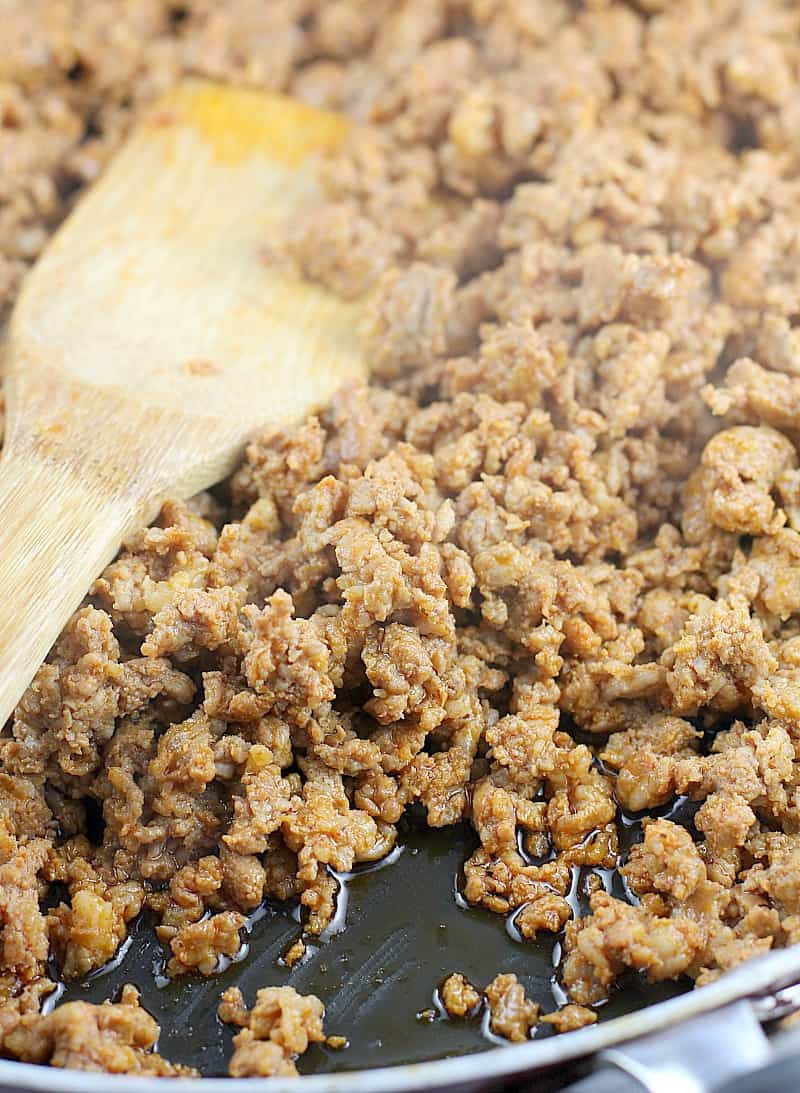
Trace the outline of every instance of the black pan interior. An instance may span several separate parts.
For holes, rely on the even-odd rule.
[[[485,986],[498,971],[516,972],[530,995],[548,1012],[564,1000],[557,983],[558,940],[549,935],[534,943],[521,940],[501,916],[467,906],[458,894],[463,863],[475,847],[475,838],[467,824],[437,831],[422,828],[410,817],[401,823],[401,842],[389,861],[343,879],[335,927],[290,970],[279,960],[301,931],[296,909],[265,905],[254,918],[239,960],[216,976],[171,982],[163,976],[164,953],[146,916],[136,923],[120,957],[87,980],[62,987],[58,1000],[114,998],[124,983],[133,982],[142,993],[142,1002],[162,1027],[159,1049],[169,1060],[197,1066],[206,1076],[225,1075],[232,1033],[215,1015],[220,994],[226,986],[239,985],[249,1004],[260,986],[290,984],[302,993],[315,992],[326,1004],[326,1031],[348,1037],[349,1047],[340,1051],[314,1045],[298,1064],[303,1073],[320,1073],[418,1061],[480,1051],[499,1042],[490,1034],[485,1013],[468,1021],[447,1019],[437,1004],[436,987],[451,972],[460,971],[478,986]],[[686,982],[649,986],[631,977],[600,1010],[601,1021],[686,990]],[[615,873],[602,878],[617,896],[625,893]],[[572,897],[577,907],[581,900],[581,875],[576,873]],[[628,824],[629,842],[638,839],[638,823]],[[549,1025],[540,1025],[535,1035],[551,1035]]]

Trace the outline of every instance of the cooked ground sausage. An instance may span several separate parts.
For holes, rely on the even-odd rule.
[[[336,872],[387,854],[406,806],[421,803],[431,827],[470,821],[481,843],[465,866],[467,900],[513,918],[523,938],[563,931],[562,981],[573,1002],[546,1019],[562,1030],[583,1025],[629,967],[657,980],[687,974],[701,983],[762,950],[800,940],[800,581],[800,333],[800,156],[800,7],[786,2],[568,0],[232,0],[221,8],[207,0],[32,0],[4,17],[0,80],[0,310],[9,311],[23,275],[82,186],[94,178],[142,105],[187,72],[286,91],[345,112],[358,122],[345,149],[321,166],[323,197],[269,246],[277,258],[346,297],[373,291],[363,331],[374,381],[342,390],[323,413],[293,429],[263,431],[222,493],[165,505],[155,525],[131,537],[69,623],[0,737],[0,1040],[4,1054],[61,1065],[166,1073],[176,1070],[151,1052],[158,1030],[130,992],[114,1005],[67,1004],[40,1016],[51,955],[65,977],[84,975],[111,959],[143,906],[156,913],[171,975],[210,974],[238,951],[244,917],[266,897],[301,902],[307,934],[321,933],[336,907]],[[232,1073],[289,1073],[307,1041],[322,1038],[320,1003],[263,991],[251,1013],[241,1009]],[[695,838],[667,818],[648,823],[622,871],[636,906],[607,893],[601,879],[619,864],[619,812],[658,809],[682,794],[698,802]],[[518,984],[501,975],[486,989],[497,1033],[524,1039],[539,1015]],[[478,992],[451,977],[442,997],[454,1014],[474,1008]],[[576,919],[569,896],[575,868],[583,873],[590,912]],[[90,843],[85,802],[103,811],[102,840]]]

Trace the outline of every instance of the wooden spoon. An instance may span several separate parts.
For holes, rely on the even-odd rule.
[[[197,82],[183,85],[161,102],[140,125],[54,237],[25,282],[10,322],[4,359],[9,422],[0,469],[0,728],[4,724],[73,610],[128,533],[152,520],[166,495],[187,497],[233,470],[249,437],[262,422],[290,422],[321,406],[345,380],[367,374],[356,331],[361,306],[294,279],[265,261],[265,245],[314,191],[313,153],[338,146],[346,133],[346,120],[286,98]]]

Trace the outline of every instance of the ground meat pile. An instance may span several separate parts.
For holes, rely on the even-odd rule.
[[[344,112],[357,122],[346,149],[321,167],[322,198],[280,238],[262,241],[297,272],[351,298],[371,293],[363,330],[373,383],[344,389],[319,417],[256,437],[234,477],[212,495],[166,504],[157,523],[129,540],[67,626],[0,738],[0,1044],[5,1055],[62,1065],[167,1073],[174,1069],[150,1052],[158,1032],[131,992],[114,1004],[39,1012],[53,966],[66,978],[83,976],[112,959],[142,908],[156,915],[169,976],[210,975],[239,951],[245,918],[266,899],[300,901],[306,936],[322,933],[335,908],[338,873],[387,854],[408,806],[423,810],[431,828],[469,821],[480,844],[465,866],[465,899],[512,919],[522,937],[562,940],[561,982],[571,1002],[549,1020],[563,1030],[586,1023],[628,970],[655,981],[688,975],[701,984],[748,957],[800,939],[800,5],[785,0],[228,0],[30,0],[4,15],[0,71],[0,306],[8,313],[23,275],[84,184],[92,181],[142,105],[187,73],[277,89]],[[322,1035],[319,1004],[267,989],[251,1009],[226,996],[223,1015],[238,1025],[232,1073],[291,1073],[294,1055]],[[501,975],[485,991],[497,1033],[526,1038],[540,1018],[519,984]],[[446,988],[447,1011],[466,1016],[482,998],[462,977]],[[641,841],[621,855],[621,817],[645,814]],[[567,898],[577,872],[589,906],[580,918]],[[692,802],[691,829],[669,818],[674,801]],[[610,895],[608,877],[620,868],[630,898]]]

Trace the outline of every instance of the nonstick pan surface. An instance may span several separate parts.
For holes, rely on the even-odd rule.
[[[82,999],[95,1002],[115,996],[126,982],[140,989],[143,1003],[163,1028],[158,1049],[172,1061],[193,1065],[206,1076],[225,1075],[233,1031],[218,1021],[216,1011],[222,989],[236,983],[250,1003],[260,986],[290,984],[302,993],[316,993],[326,1005],[326,1031],[348,1037],[349,1047],[338,1052],[315,1044],[298,1063],[302,1073],[328,1073],[463,1055],[507,1043],[490,1034],[486,1013],[467,1021],[448,1019],[437,1002],[436,988],[447,975],[456,970],[483,987],[499,972],[514,972],[546,1012],[564,1000],[557,983],[558,940],[546,934],[536,943],[523,941],[504,917],[467,906],[459,894],[462,864],[477,844],[467,825],[434,831],[403,821],[401,843],[387,862],[343,879],[335,924],[291,971],[278,961],[301,932],[296,910],[276,905],[263,908],[251,926],[240,959],[217,976],[171,982],[163,976],[164,953],[146,917],[137,922],[120,958],[87,980],[63,987],[58,1000]],[[649,986],[632,976],[599,1011],[601,1022],[686,990],[688,982]],[[609,874],[602,878],[617,896],[625,896],[619,877]],[[579,909],[583,874],[575,872],[572,899]],[[537,1029],[537,1039],[553,1034],[546,1023]],[[631,842],[639,836],[636,823],[629,825]]]

